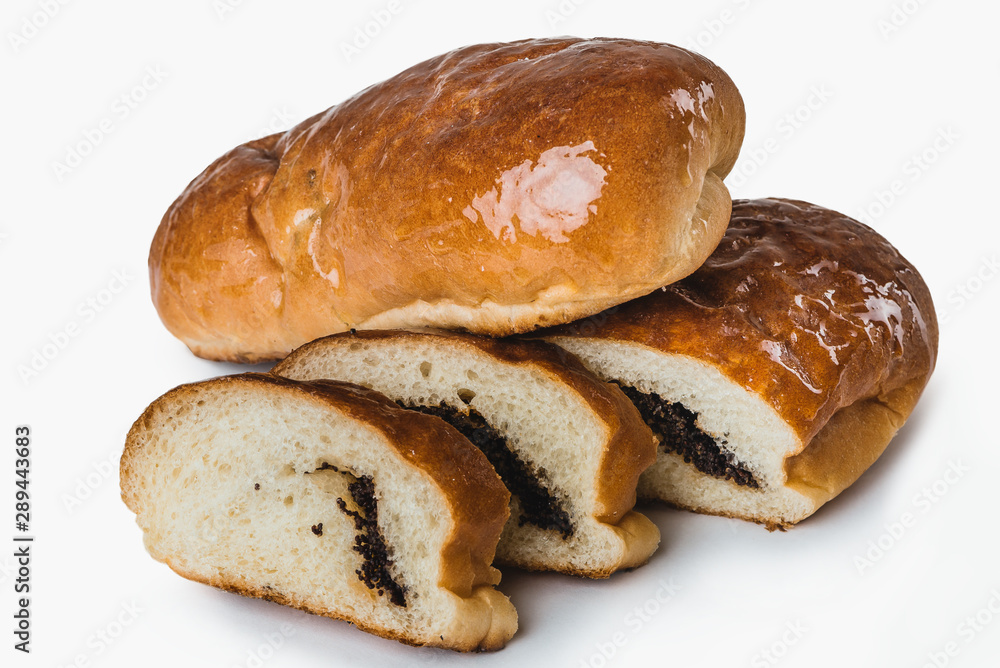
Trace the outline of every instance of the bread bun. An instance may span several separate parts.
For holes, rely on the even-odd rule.
[[[622,384],[663,442],[657,461],[640,479],[639,495],[698,511],[753,520],[775,528],[798,523],[851,484],[877,459],[913,409],[936,363],[938,329],[931,296],[918,271],[875,231],[839,213],[800,201],[768,199],[734,201],[732,222],[722,242],[702,268],[684,280],[588,320],[538,333],[581,358],[598,376]]]
[[[378,393],[342,383],[299,383],[262,374],[244,374],[178,387],[156,400],[132,426],[121,461],[121,494],[142,529],[148,552],[187,579],[351,622],[371,633],[409,643],[464,650],[501,648],[517,629],[517,616],[509,600],[493,588],[501,576],[490,564],[508,512],[508,494],[484,456],[454,429],[437,419],[404,411]]]
[[[644,294],[689,274],[703,262],[722,237],[732,204],[722,180],[736,160],[744,131],[744,103],[729,77],[706,58],[671,45],[627,40],[558,38],[469,46],[423,62],[282,133],[239,146],[217,160],[192,182],[167,211],[153,240],[149,260],[153,301],[166,327],[198,355],[210,359],[251,362],[280,358],[299,345],[328,334],[357,329],[434,326],[500,336],[576,319]]]
[[[649,519],[633,510],[638,477],[656,458],[656,442],[637,411],[618,388],[597,379],[576,360],[551,345],[540,342],[500,340],[449,332],[380,331],[338,334],[318,340],[296,350],[273,369],[273,373],[300,380],[329,379],[350,381],[380,391],[401,405],[448,420],[486,454],[511,493],[511,513],[497,548],[497,563],[603,578],[618,570],[643,565],[659,544],[659,531]]]

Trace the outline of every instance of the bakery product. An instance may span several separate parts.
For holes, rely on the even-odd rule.
[[[421,63],[280,134],[247,143],[222,156],[193,181],[166,212],[152,242],[149,259],[152,299],[164,324],[196,354],[209,359],[252,362],[282,357],[295,347],[324,335],[355,329],[434,326],[499,336],[570,321],[651,291],[695,270],[719,242],[729,217],[731,200],[722,180],[735,162],[744,132],[744,103],[728,75],[704,57],[671,45],[626,40],[561,38],[468,46]]]
[[[486,454],[511,493],[511,513],[497,549],[497,562],[538,570],[552,570],[593,577],[608,577],[613,571],[644,564],[659,542],[659,531],[647,517],[633,511],[638,475],[654,461],[656,446],[652,434],[620,390],[597,379],[568,355],[560,362],[558,348],[541,342],[502,341],[466,334],[437,331],[392,331],[382,330],[333,335],[300,347],[274,368],[273,373],[302,380],[325,378],[348,380],[381,391],[398,403],[448,420]]]
[[[798,200],[735,200],[730,230],[704,266],[683,281],[590,319],[539,333],[578,356],[599,376],[622,384],[662,442],[657,462],[640,478],[639,497],[660,499],[687,509],[747,519],[782,528],[802,520],[855,481],[880,455],[914,407],[935,365],[938,329],[930,293],[916,269],[874,230],[836,212]]]
[[[186,578],[323,615],[348,620],[367,631],[403,642],[462,650],[501,648],[517,629],[516,612],[507,598],[493,588],[501,576],[490,564],[507,514],[508,494],[485,458],[452,428],[436,419],[407,413],[373,391],[341,383],[298,383],[264,374],[241,374],[178,387],[156,400],[132,426],[121,461],[122,500],[134,511],[149,553]]]

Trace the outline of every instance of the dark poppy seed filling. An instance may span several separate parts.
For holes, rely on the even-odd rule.
[[[369,589],[376,590],[379,596],[388,593],[391,602],[402,607],[406,607],[404,588],[394,581],[389,569],[393,562],[389,558],[386,544],[377,524],[377,503],[373,481],[369,475],[356,478],[346,471],[342,472],[336,467],[325,462],[315,471],[330,470],[343,473],[354,480],[348,484],[348,490],[358,510],[350,510],[343,498],[337,498],[337,505],[344,514],[353,519],[356,532],[353,549],[362,556],[362,567],[354,572]],[[323,533],[323,526],[321,522],[312,528],[313,533],[320,537]]]
[[[751,472],[742,465],[731,452],[724,450],[719,442],[696,425],[698,415],[679,403],[668,402],[655,394],[645,393],[633,387],[620,385],[621,389],[635,405],[645,422],[659,438],[661,446],[668,452],[674,452],[682,456],[685,462],[691,463],[702,473],[733,481],[738,485],[758,489],[760,485]]]
[[[437,406],[420,406],[397,402],[404,407],[442,418],[466,437],[486,456],[509,491],[519,499],[521,508],[520,525],[531,524],[543,529],[558,531],[565,540],[573,535],[575,528],[559,501],[546,487],[538,474],[514,452],[507,445],[506,439],[477,412],[468,407],[465,412],[444,404]]]

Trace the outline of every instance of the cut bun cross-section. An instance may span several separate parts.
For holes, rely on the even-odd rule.
[[[451,332],[386,330],[342,334],[323,338],[301,347],[274,368],[273,373],[300,380],[323,379],[345,380],[378,390],[401,405],[437,416],[451,423],[485,453],[511,493],[511,514],[498,545],[497,562],[538,570],[552,570],[593,577],[607,577],[616,570],[643,565],[659,543],[659,531],[649,519],[633,510],[638,477],[655,459],[655,440],[636,410],[618,388],[598,380],[571,356],[544,342],[504,341]]]
[[[938,331],[931,295],[917,270],[875,231],[839,213],[797,200],[735,200],[731,224],[723,240],[704,266],[684,280],[587,320],[537,333],[576,355],[600,377],[621,384],[661,442],[657,461],[640,479],[639,495],[697,511],[747,519],[781,529],[804,519],[855,481],[880,455],[912,411],[935,365]]]
[[[508,515],[508,494],[484,456],[444,422],[404,411],[376,392],[344,383],[300,383],[264,374],[244,374],[180,386],[152,403],[130,430],[121,462],[121,494],[142,529],[148,552],[185,578],[351,622],[371,633],[409,643],[467,651],[500,649],[517,629],[516,612],[507,598],[493,588],[501,576],[491,565],[500,532]]]

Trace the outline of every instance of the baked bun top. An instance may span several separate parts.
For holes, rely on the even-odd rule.
[[[698,271],[678,283],[589,319],[546,332],[559,336],[590,336],[637,343],[666,352],[690,356],[713,365],[749,391],[761,395],[807,444],[838,409],[861,399],[876,398],[906,418],[935,366],[939,329],[930,293],[917,270],[876,231],[840,213],[801,201],[780,199],[734,200],[731,224],[718,248]]]
[[[280,357],[304,342],[348,329],[435,326],[500,336],[572,320],[649,292],[693,272],[716,246],[728,222],[731,202],[722,180],[735,163],[744,132],[744,104],[732,80],[708,59],[675,46],[630,40],[561,38],[469,46],[423,62],[280,134],[245,144],[224,155],[189,185],[164,216],[150,251],[153,300],[167,327],[203,357],[252,361]]]

